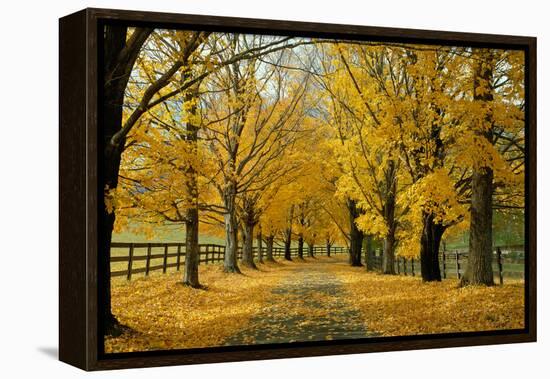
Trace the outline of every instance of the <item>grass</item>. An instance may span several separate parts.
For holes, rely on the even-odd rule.
[[[113,233],[112,240],[114,242],[185,242],[185,231],[183,226],[173,226],[168,225],[164,226],[159,226],[155,228],[156,236],[150,240],[145,234],[138,234],[126,231],[125,232]],[[225,242],[224,238],[202,234],[199,234],[199,244],[216,244],[223,245]]]

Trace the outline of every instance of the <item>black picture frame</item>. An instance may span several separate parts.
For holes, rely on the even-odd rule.
[[[59,19],[59,109],[60,123],[59,166],[60,172],[59,189],[60,214],[59,255],[59,357],[62,361],[86,370],[97,370],[297,357],[480,345],[528,342],[536,342],[536,105],[536,37],[527,37],[329,24],[267,20],[89,8]],[[526,182],[525,329],[517,330],[395,337],[376,337],[365,340],[328,341],[272,345],[258,345],[134,353],[103,354],[98,321],[98,251],[98,204],[101,196],[98,166],[101,131],[98,114],[100,102],[99,80],[101,67],[98,60],[101,25],[106,22],[161,28],[201,29],[219,31],[234,31],[264,34],[288,34],[303,36],[361,40],[394,41],[429,44],[444,44],[521,49],[525,51],[526,63]]]

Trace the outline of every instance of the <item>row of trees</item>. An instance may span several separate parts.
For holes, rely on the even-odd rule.
[[[327,120],[338,129],[334,146],[340,171],[338,193],[356,204],[360,210],[355,222],[364,233],[384,239],[383,272],[393,274],[395,253],[421,257],[422,276],[425,281],[441,280],[438,257],[440,243],[445,232],[453,233],[469,227],[470,261],[462,283],[492,284],[492,215],[494,209],[523,209],[524,129],[524,60],[522,51],[400,45],[330,44],[320,49],[322,68],[321,86],[329,93]]]
[[[363,239],[383,241],[383,273],[393,274],[395,255],[420,256],[424,281],[441,280],[438,258],[439,244],[444,234],[470,231],[470,263],[463,283],[491,284],[492,215],[494,208],[522,208],[524,147],[523,53],[517,51],[371,43],[347,43],[299,38],[165,30],[135,29],[130,31],[118,26],[106,26],[104,49],[104,148],[105,207],[103,218],[102,273],[109,273],[109,245],[114,228],[150,233],[160,224],[181,224],[186,240],[185,285],[200,287],[198,272],[198,234],[218,234],[226,240],[225,272],[238,272],[237,247],[242,238],[243,255],[240,264],[255,268],[252,246],[266,244],[266,259],[271,261],[274,243],[283,243],[287,260],[294,240],[303,256],[303,245],[346,243],[350,249],[350,265],[360,265]],[[103,322],[106,333],[116,334],[120,328],[110,311],[110,277],[103,275],[99,291],[107,295],[102,302]]]

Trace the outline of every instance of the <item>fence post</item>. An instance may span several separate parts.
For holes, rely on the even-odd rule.
[[[455,250],[456,269],[457,278],[460,279],[461,279],[460,270],[459,253],[458,250]]]
[[[163,266],[163,273],[166,273],[167,268],[167,264],[168,246],[169,245],[165,244],[164,249]]]
[[[151,245],[149,242],[147,245],[147,250],[146,267],[145,276],[148,276],[149,274],[150,268],[151,250]]]
[[[405,257],[402,258],[403,262],[403,272],[405,276],[407,276],[407,272],[406,261]]]
[[[129,248],[128,270],[127,273],[127,280],[130,280],[132,275],[132,267],[133,259],[134,247],[133,243],[130,243]]]
[[[205,264],[208,264],[209,247],[209,245],[204,246],[206,247],[205,260]],[[199,259],[200,261],[200,258]]]
[[[446,252],[444,249],[442,253],[443,270],[443,278],[446,279]]]
[[[414,258],[411,258],[411,273],[414,278],[415,275],[414,259]]]
[[[497,247],[497,259],[499,275],[499,284],[502,285],[503,285],[503,272],[502,253],[500,247]]]
[[[178,244],[177,247],[177,262],[176,260],[177,271],[181,270],[180,269],[181,253],[181,244]]]

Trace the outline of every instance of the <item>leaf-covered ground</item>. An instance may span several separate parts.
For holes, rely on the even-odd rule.
[[[200,281],[207,289],[193,289],[179,284],[183,275],[180,271],[164,275],[158,274],[130,281],[114,280],[112,290],[112,310],[121,323],[131,328],[131,332],[116,338],[106,338],[105,343],[105,352],[123,352],[216,346],[223,345],[225,339],[241,330],[248,321],[262,310],[270,296],[271,289],[293,269],[291,264],[270,264],[261,266],[260,270],[242,269],[243,275],[231,274],[224,274],[219,265],[200,265]]]
[[[313,341],[356,338],[364,338],[372,335],[363,322],[361,313],[349,302],[347,294],[341,281],[325,267],[334,263],[335,259],[320,259],[310,260],[298,265],[291,275],[287,276],[283,281],[272,290],[272,296],[260,314],[250,320],[249,324],[238,333],[226,340],[226,345],[232,345],[258,343],[279,343],[303,341]]]
[[[450,279],[437,283],[423,283],[420,278],[408,276],[387,276],[375,273],[365,273],[365,269],[338,265],[329,265],[329,269],[336,274],[345,285],[351,303],[362,312],[364,323],[372,330],[386,336],[394,336],[495,330],[524,328],[524,282],[518,280],[512,281],[506,280],[503,286],[458,288],[458,280]]]
[[[442,283],[424,284],[418,277],[388,276],[365,272],[365,268],[356,268],[348,266],[344,255],[337,258],[321,257],[300,262],[280,262],[276,264],[260,265],[260,271],[243,269],[244,275],[224,274],[219,265],[200,265],[201,282],[207,286],[207,290],[196,290],[179,285],[182,273],[158,274],[130,281],[114,280],[112,293],[113,311],[121,322],[133,330],[117,338],[106,338],[105,352],[121,352],[247,344],[364,337],[371,335],[400,335],[521,328],[523,324],[523,282],[517,282],[491,288],[474,287],[459,289],[455,280],[447,280]]]

